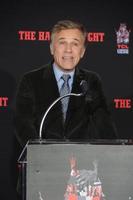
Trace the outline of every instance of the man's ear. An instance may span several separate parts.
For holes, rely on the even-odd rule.
[[[86,50],[85,46],[82,50],[81,55],[81,59],[83,57]]]
[[[53,54],[53,46],[51,42],[50,44],[50,50],[52,56]]]

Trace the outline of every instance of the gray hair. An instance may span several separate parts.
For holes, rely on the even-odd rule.
[[[72,29],[78,29],[82,34],[84,38],[84,44],[86,47],[87,41],[87,32],[85,28],[81,23],[69,20],[61,20],[63,21],[58,21],[53,27],[51,31],[51,43],[53,40],[55,32],[56,33],[58,33],[63,30]]]

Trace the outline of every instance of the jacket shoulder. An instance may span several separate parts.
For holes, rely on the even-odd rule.
[[[81,76],[82,74],[84,78],[85,76],[86,81],[87,79],[92,80],[97,80],[101,81],[101,78],[99,74],[93,71],[91,71],[85,68],[81,68],[79,69]]]
[[[43,75],[43,74],[50,66],[50,64],[48,64],[46,65],[40,66],[40,67],[27,72],[22,76],[24,77],[28,77],[26,78],[30,77],[28,78],[32,77],[30,78],[34,77],[38,77],[39,75]]]

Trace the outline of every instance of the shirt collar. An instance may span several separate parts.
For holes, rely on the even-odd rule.
[[[71,77],[72,80],[74,75],[75,69],[72,71],[67,73],[62,71],[54,62],[53,67],[53,68],[56,80],[58,81],[56,82],[59,82],[61,77],[62,77],[63,74],[69,74]]]

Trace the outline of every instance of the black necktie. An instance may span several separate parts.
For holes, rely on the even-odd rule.
[[[63,74],[61,78],[64,80],[62,81],[64,81],[60,90],[60,96],[63,96],[69,93],[70,93],[70,89],[69,84],[68,82],[71,77],[69,74]],[[62,108],[64,120],[65,122],[67,110],[68,107],[69,97],[66,97],[61,100],[62,104]]]

